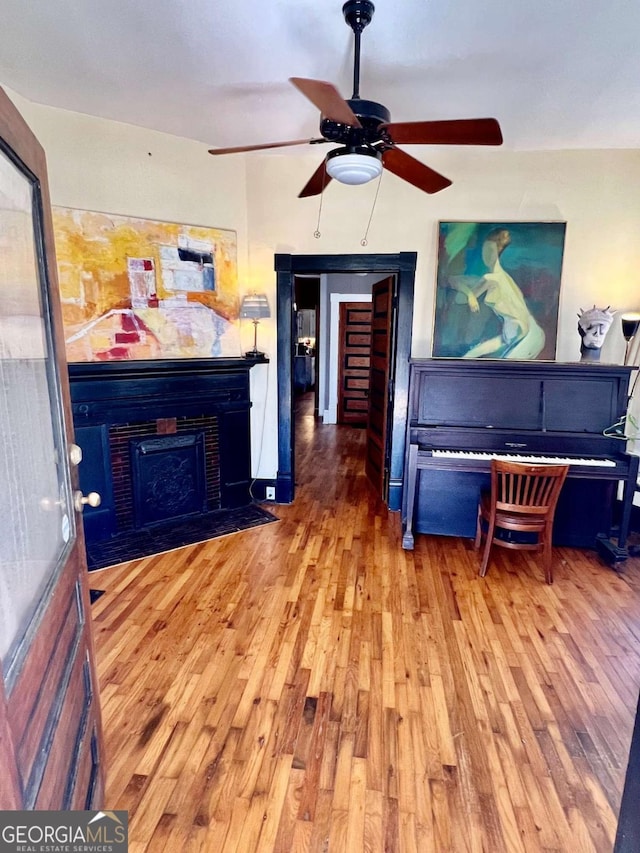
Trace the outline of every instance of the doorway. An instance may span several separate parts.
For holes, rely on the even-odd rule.
[[[371,319],[370,297],[368,301],[340,301],[339,336],[336,346],[338,352],[337,401],[337,423],[366,427],[369,398],[370,381]]]
[[[294,281],[296,275],[320,275],[324,273],[385,273],[394,277],[394,328],[392,357],[393,369],[388,384],[389,428],[385,451],[388,469],[384,492],[381,496],[392,510],[400,510],[401,504],[408,386],[412,328],[413,300],[417,252],[403,252],[398,254],[352,255],[293,255],[277,254],[274,259],[277,276],[277,305],[278,327],[277,331],[278,415],[278,470],[276,486],[276,501],[289,504],[295,497],[295,425],[293,416],[294,386],[293,378],[294,328]]]
[[[318,415],[318,399],[317,367],[320,357],[319,318],[320,290],[320,276],[312,275],[295,275],[294,280],[294,356],[294,394],[301,394],[312,390],[314,397],[314,414]]]

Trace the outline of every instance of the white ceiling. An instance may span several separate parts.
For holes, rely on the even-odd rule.
[[[60,0],[2,0],[0,7],[0,84],[35,102],[138,125],[202,141],[208,147],[308,138],[317,135],[318,111],[287,81],[290,75],[332,81],[346,98],[352,95],[353,34],[342,16],[342,0]],[[631,0],[377,0],[373,21],[362,35],[361,96],[387,105],[394,121],[495,116],[502,126],[507,149],[636,148],[640,141],[640,2]]]

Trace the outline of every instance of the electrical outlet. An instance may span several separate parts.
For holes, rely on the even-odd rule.
[[[265,494],[266,500],[275,500],[275,487],[273,486],[266,486],[265,490]]]

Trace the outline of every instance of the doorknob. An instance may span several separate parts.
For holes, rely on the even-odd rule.
[[[82,450],[79,445],[73,443],[69,445],[69,461],[72,466],[77,467],[82,461],[83,455]]]
[[[81,512],[83,511],[85,505],[89,505],[92,507],[96,507],[100,505],[101,501],[101,496],[96,492],[91,492],[85,497],[80,490],[74,491],[74,504],[76,511]]]

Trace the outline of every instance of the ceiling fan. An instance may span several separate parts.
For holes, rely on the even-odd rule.
[[[306,144],[338,143],[340,147],[331,150],[300,193],[299,198],[321,194],[332,179],[348,184],[361,184],[380,176],[383,167],[427,193],[435,193],[451,185],[450,180],[398,148],[399,144],[477,145],[500,145],[503,140],[498,120],[490,118],[392,123],[389,110],[381,104],[361,98],[359,92],[361,34],[372,18],[375,6],[371,0],[347,0],[343,7],[343,16],[355,35],[354,57],[353,96],[346,101],[331,83],[305,78],[290,78],[290,82],[321,111],[320,138],[304,139],[245,146],[210,149],[209,154],[219,155]]]

